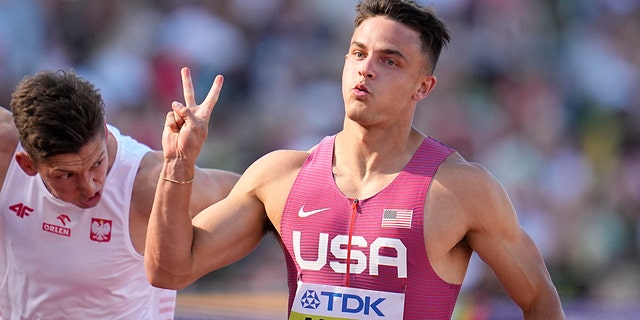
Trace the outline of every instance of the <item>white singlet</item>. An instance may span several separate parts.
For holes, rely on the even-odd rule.
[[[116,138],[118,145],[115,161],[106,178],[101,202],[94,208],[82,209],[53,197],[38,175],[32,177],[25,174],[15,161],[11,161],[0,195],[0,271],[0,308],[3,320],[28,319],[121,319],[125,320],[150,319],[174,319],[176,291],[154,288],[149,284],[145,274],[143,258],[133,247],[129,233],[129,217],[132,188],[141,159],[150,149],[129,137],[121,135],[116,128],[109,126],[109,130]]]

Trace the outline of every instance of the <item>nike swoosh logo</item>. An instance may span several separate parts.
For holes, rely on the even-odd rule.
[[[331,208],[326,208],[309,211],[304,211],[304,205],[299,209],[298,216],[302,218],[308,217],[314,214],[325,211],[330,209]]]

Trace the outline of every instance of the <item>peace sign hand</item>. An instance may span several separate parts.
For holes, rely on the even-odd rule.
[[[184,66],[181,70],[184,97],[186,106],[176,101],[171,104],[172,111],[168,112],[165,122],[162,138],[163,153],[165,160],[174,161],[184,161],[195,166],[197,158],[207,138],[209,120],[213,109],[218,100],[223,82],[223,76],[219,75],[215,78],[208,94],[202,104],[196,105],[193,85],[190,70]]]

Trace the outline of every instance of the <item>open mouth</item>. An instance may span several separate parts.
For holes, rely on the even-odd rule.
[[[92,207],[96,205],[100,202],[101,197],[101,193],[99,192],[98,191],[95,195],[89,198],[87,198],[83,200],[82,201],[83,206],[88,207]]]

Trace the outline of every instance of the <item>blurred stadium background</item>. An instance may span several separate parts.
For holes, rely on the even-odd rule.
[[[415,127],[457,148],[466,158],[484,164],[502,182],[512,198],[523,225],[540,247],[563,301],[569,319],[633,319],[640,311],[640,24],[640,0],[527,1],[519,0],[427,0],[420,3],[434,5],[454,36],[437,67],[438,87],[416,112]],[[99,87],[105,100],[109,122],[148,145],[159,149],[163,118],[172,100],[182,100],[179,73],[180,66],[192,67],[200,102],[218,72],[227,77],[220,101],[214,112],[210,139],[199,164],[241,172],[261,155],[278,148],[307,148],[340,128],[343,115],[340,86],[341,68],[351,34],[355,0],[253,0],[204,1],[185,0],[97,1],[67,0],[0,0],[0,105],[8,107],[12,90],[21,78],[43,69],[72,68]],[[179,319],[285,319],[286,289],[283,257],[276,241],[270,236],[252,255],[233,265],[208,275],[179,293],[178,313]],[[456,312],[456,319],[514,319],[519,314],[489,271],[474,256]]]

